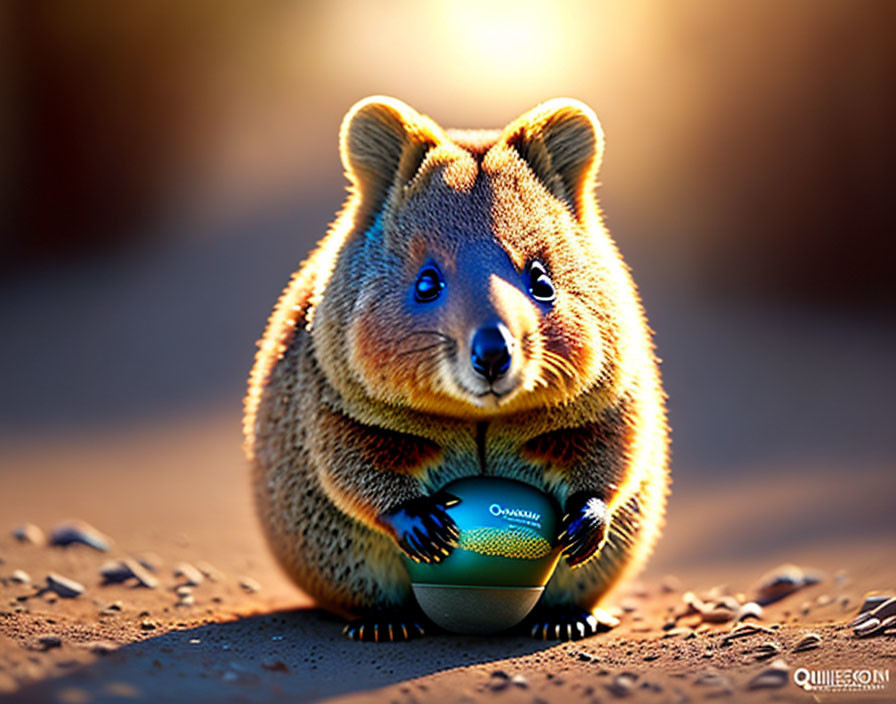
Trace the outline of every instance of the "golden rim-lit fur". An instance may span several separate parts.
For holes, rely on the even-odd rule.
[[[348,201],[323,240],[290,281],[269,320],[251,373],[243,427],[259,513],[274,553],[297,584],[331,609],[348,613],[411,598],[397,545],[382,531],[376,516],[402,501],[435,491],[452,479],[484,473],[523,480],[553,494],[561,504],[574,491],[595,491],[607,497],[613,521],[599,555],[575,571],[562,564],[548,586],[546,602],[592,608],[612,584],[644,563],[661,531],[667,486],[667,430],[663,395],[649,331],[632,279],[601,220],[594,189],[605,140],[595,114],[578,100],[554,99],[536,107],[499,131],[447,131],[395,98],[371,97],[356,103],[343,122],[338,145],[350,185]],[[470,338],[478,326],[497,322],[507,327],[513,340],[512,367],[489,391],[469,366]],[[429,262],[438,267],[447,284],[438,304],[415,304],[410,293],[419,270]],[[525,288],[525,269],[535,259],[547,267],[557,292],[550,307],[534,301]]]

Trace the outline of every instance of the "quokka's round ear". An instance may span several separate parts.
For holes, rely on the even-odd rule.
[[[544,103],[523,115],[508,126],[501,139],[525,160],[537,178],[557,197],[568,203],[577,215],[581,217],[593,192],[604,146],[603,132],[595,113],[582,102],[569,98],[557,98]]]
[[[340,153],[346,174],[360,196],[362,209],[369,213],[375,212],[394,184],[404,185],[414,177],[429,149],[447,140],[443,130],[432,120],[420,114],[401,101],[386,96],[371,96],[355,104],[344,118],[340,133]]]

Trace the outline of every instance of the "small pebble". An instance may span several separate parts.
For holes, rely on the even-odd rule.
[[[720,673],[713,671],[707,671],[697,677],[694,681],[694,685],[716,688],[729,688],[730,684],[727,678]]]
[[[659,653],[653,651],[645,654],[642,659],[647,662],[653,661],[659,658]]]
[[[805,570],[793,564],[784,564],[768,572],[760,578],[755,600],[759,604],[764,606],[777,601],[793,593],[806,586],[817,583],[821,578],[817,573]]]
[[[854,628],[855,628],[873,618],[872,611],[866,611],[860,613],[854,618],[849,622],[848,626]]]
[[[209,563],[205,561],[197,561],[196,566],[204,576],[207,579],[212,582],[219,582],[223,580],[224,575],[217,569]]]
[[[45,544],[46,540],[44,533],[38,526],[32,523],[25,523],[13,529],[12,534],[18,541],[37,545],[41,545]]]
[[[736,612],[741,608],[741,602],[734,596],[724,595],[714,599],[713,604],[713,608],[726,608],[729,610]]]
[[[890,598],[874,608],[872,612],[875,617],[882,620],[891,616],[896,615],[896,598]]]
[[[661,591],[664,593],[671,593],[680,592],[682,585],[681,581],[676,575],[665,575],[661,582]]]
[[[694,614],[702,614],[710,608],[698,597],[693,592],[689,591],[682,594],[682,600],[685,605],[685,611],[679,615],[684,616]]]
[[[741,605],[737,612],[737,621],[743,621],[749,618],[762,619],[763,617],[763,608],[756,601],[751,601]]]
[[[508,674],[500,669],[491,673],[490,679],[487,685],[490,690],[494,692],[502,691],[508,687],[510,678]]]
[[[79,583],[56,573],[50,573],[46,578],[46,589],[53,592],[63,598],[75,598],[81,595],[85,592],[85,587]]]
[[[752,651],[756,660],[765,660],[781,653],[781,646],[775,642],[770,641],[766,641],[755,647]]]
[[[854,632],[857,636],[862,637],[870,636],[880,630],[881,620],[873,616],[869,616],[869,618],[858,625],[854,627]]]
[[[42,650],[48,650],[61,647],[62,643],[62,639],[58,635],[52,634],[47,634],[45,635],[39,636],[37,640],[39,645]]]
[[[605,687],[616,697],[625,697],[630,695],[636,687],[637,675],[630,673],[622,673],[615,676],[612,682]]]
[[[736,615],[736,612],[725,606],[717,606],[707,610],[702,615],[702,620],[707,623],[725,623],[734,619]]]
[[[138,585],[150,589],[155,589],[158,585],[158,579],[150,573],[148,569],[144,567],[142,563],[127,557],[123,562],[129,569],[136,580]]]
[[[808,633],[793,647],[792,652],[802,652],[818,648],[821,644],[822,640],[821,636],[815,633]]]
[[[522,689],[528,689],[529,685],[527,679],[521,674],[516,674],[511,678],[510,682],[515,686]]]
[[[761,671],[752,679],[748,683],[747,688],[751,690],[769,688],[779,688],[787,684],[789,677],[789,667],[783,659],[777,659],[767,667]]]
[[[104,584],[120,583],[132,578],[133,576],[131,571],[123,561],[115,560],[109,561],[102,564],[99,571]]]
[[[251,578],[247,577],[241,578],[239,583],[241,588],[248,593],[253,593],[258,592],[261,588],[260,584],[255,580]]]
[[[872,593],[870,593],[865,596],[861,607],[860,608],[858,613],[862,613],[873,610],[893,597],[891,595]]]
[[[878,634],[892,629],[896,629],[896,615],[888,616],[882,620],[875,617],[855,628],[855,634],[861,637],[865,637]]]
[[[154,630],[157,628],[158,624],[154,621],[148,618],[144,618],[140,623],[140,628],[145,631]]]
[[[184,583],[189,586],[199,586],[203,581],[203,575],[198,569],[189,563],[185,562],[180,562],[175,567],[173,573],[176,578],[182,578],[186,581]]]
[[[662,693],[663,687],[659,683],[646,681],[642,681],[640,688],[654,693]]]
[[[844,595],[839,599],[839,603],[842,610],[846,610],[849,606],[851,602],[850,596]]]
[[[94,654],[104,656],[109,654],[118,649],[118,645],[116,643],[109,641],[90,641],[84,643],[79,646]]]
[[[261,667],[266,670],[276,672],[289,673],[290,671],[289,667],[281,660],[270,658],[261,662]]]
[[[196,603],[196,599],[193,595],[193,590],[184,584],[175,589],[175,593],[177,594],[177,606],[192,606]]]
[[[103,585],[124,582],[135,578],[138,585],[148,588],[156,588],[158,585],[158,580],[136,560],[127,557],[126,559],[114,561],[108,561],[103,564],[100,569],[100,573],[103,578]]]
[[[15,583],[20,584],[26,585],[31,583],[31,578],[29,574],[21,569],[16,569],[10,577],[11,581]]]
[[[117,698],[117,701],[126,700],[142,699],[140,690],[129,682],[108,682],[104,688],[106,693],[111,696]]]
[[[150,571],[145,568],[142,563],[130,559],[124,560],[129,566],[133,575],[136,580],[138,585],[146,588],[153,589],[158,586],[158,579],[150,573]]]
[[[148,550],[147,552],[142,552],[134,556],[137,561],[143,568],[151,572],[155,573],[159,571],[163,564],[162,558],[157,554]]]
[[[663,634],[662,638],[670,638],[677,637],[681,636],[686,637],[693,633],[693,629],[689,627],[676,627],[670,629]]]
[[[66,546],[78,543],[83,544],[103,552],[108,551],[111,540],[85,521],[72,521],[57,525],[52,531],[50,541],[52,545],[61,546]]]
[[[100,615],[113,615],[121,611],[123,607],[123,603],[120,601],[115,601],[106,606],[105,608],[100,611]]]

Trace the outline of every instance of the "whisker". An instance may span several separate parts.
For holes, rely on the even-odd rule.
[[[553,355],[542,359],[542,368],[549,373],[552,377],[556,378],[557,382],[562,386],[566,386],[567,376],[572,376],[564,374],[565,369],[562,368],[557,365],[557,357]]]
[[[425,346],[399,352],[397,354],[399,357],[408,355],[413,354],[425,352],[442,346],[444,343],[443,341],[439,341]]]
[[[435,355],[419,362],[414,369],[414,377],[418,378],[421,376],[431,376],[432,372],[437,368],[441,360],[440,355]]]
[[[574,377],[576,373],[576,370],[573,364],[557,353],[547,350],[542,350],[542,357],[544,361],[561,370],[570,377]]]
[[[425,329],[423,330],[416,330],[412,332],[408,333],[407,337],[419,335],[430,335],[437,336],[445,340],[453,342],[455,341],[448,335],[437,330]]]
[[[438,350],[417,361],[414,367],[413,373],[414,378],[419,378],[422,374],[426,376],[431,376],[433,372],[444,359],[443,350]]]

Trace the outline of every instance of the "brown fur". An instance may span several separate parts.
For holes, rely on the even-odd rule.
[[[403,605],[412,597],[399,549],[376,519],[403,501],[435,492],[454,478],[483,474],[513,477],[552,493],[561,504],[574,491],[592,491],[606,498],[612,518],[605,542],[596,556],[574,571],[562,562],[547,587],[545,603],[592,608],[621,575],[642,565],[660,532],[667,489],[667,431],[662,391],[647,325],[631,278],[600,219],[593,191],[603,145],[602,131],[590,108],[565,98],[540,105],[501,131],[446,131],[397,100],[372,97],[355,105],[342,125],[340,148],[352,194],[336,222],[284,291],[260,343],[246,401],[245,434],[259,513],[275,555],[297,584],[327,607],[348,614],[376,606]],[[516,343],[500,401],[479,399],[476,376],[468,369],[471,331],[490,319],[505,323]],[[439,306],[412,306],[407,298],[419,270],[429,259],[437,262],[448,284]],[[549,311],[535,304],[521,284],[521,269],[534,258],[547,265],[558,294]]]

